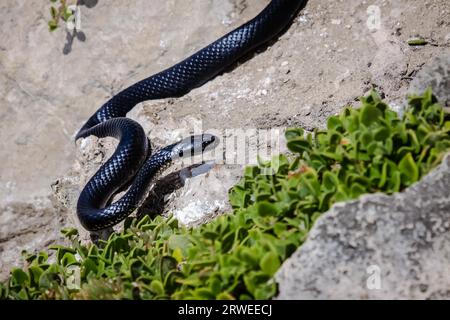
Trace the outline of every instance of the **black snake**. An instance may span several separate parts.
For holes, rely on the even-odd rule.
[[[149,100],[179,97],[200,86],[222,72],[247,54],[280,34],[290,23],[306,0],[272,0],[266,8],[253,19],[177,64],[163,71],[136,83],[114,96],[95,112],[76,135],[76,139],[94,135],[98,137],[114,137],[121,140],[114,154],[93,176],[82,191],[77,204],[77,212],[80,222],[87,230],[96,231],[111,227],[127,217],[141,205],[147,195],[151,181],[159,170],[176,158],[184,155],[201,153],[216,142],[216,137],[209,135],[193,136],[164,148],[151,155],[148,140],[142,127],[136,122],[125,117],[127,113],[138,103]],[[112,204],[111,202],[115,194],[129,187],[124,196]]]

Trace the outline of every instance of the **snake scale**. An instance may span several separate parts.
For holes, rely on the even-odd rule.
[[[77,202],[77,215],[84,228],[90,231],[98,231],[111,227],[123,220],[138,208],[146,198],[151,182],[159,171],[178,157],[200,153],[217,143],[217,138],[208,134],[189,137],[151,154],[149,142],[142,127],[136,122],[125,116],[134,106],[143,101],[179,97],[202,85],[216,76],[251,52],[279,35],[290,23],[304,4],[306,0],[272,0],[256,17],[175,65],[161,72],[151,76],[134,84],[115,95],[95,112],[77,133],[76,140],[93,135],[100,138],[113,137],[120,141],[112,157],[96,172],[83,189]],[[127,192],[118,200],[112,204],[112,198],[119,192],[128,188]]]

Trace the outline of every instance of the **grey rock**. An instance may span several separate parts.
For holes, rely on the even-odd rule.
[[[337,204],[328,212],[320,217],[311,231],[307,240],[282,266],[276,275],[276,279],[279,284],[279,299],[450,299],[450,154],[438,168],[426,176],[419,182],[402,192],[391,196],[381,194],[365,195],[354,201]]]
[[[229,147],[226,153],[225,138],[232,139],[236,133],[227,131],[228,136],[223,132],[217,131],[212,133],[219,137],[219,142],[216,148],[201,155],[176,161],[164,172],[159,176],[155,178],[152,188],[146,200],[140,209],[136,212],[137,217],[144,214],[152,216],[160,214],[166,215],[173,214],[184,225],[193,226],[205,223],[216,216],[231,211],[228,201],[228,190],[237,183],[241,176],[247,162],[230,164],[228,160],[223,157],[225,153],[234,160],[238,151],[246,151],[247,147],[242,149]],[[63,211],[73,224],[81,230],[82,239],[89,240],[89,234],[83,231],[76,217],[76,202],[82,189],[100,166],[104,164],[113,153],[117,145],[117,141],[111,138],[99,139],[95,137],[90,137],[77,142],[77,149],[76,160],[71,170],[52,184],[53,194],[58,210]],[[190,135],[204,132],[200,121],[194,117],[186,117],[183,122],[178,123],[169,119],[163,124],[153,123],[141,107],[129,115],[136,119],[148,133],[153,151],[182,139]],[[255,135],[247,135],[254,144],[250,146],[256,150],[262,143],[275,154],[286,151],[284,138],[282,134],[285,129],[279,128],[266,140],[258,140]],[[252,158],[251,162],[256,163],[256,158]],[[123,195],[118,193],[116,199]]]
[[[59,230],[65,225],[65,221],[64,217],[54,210],[49,208],[48,203],[40,203],[36,202],[35,204],[11,203],[0,208],[0,278],[5,277],[12,266],[20,266],[22,262],[21,251],[26,250],[32,252],[38,251],[52,244],[58,243],[63,244],[64,240]]]
[[[441,103],[447,106],[450,106],[450,54],[443,54],[434,58],[433,61],[425,65],[417,74],[415,78],[411,83],[409,93],[414,93],[419,94],[428,88],[431,87],[435,95]]]

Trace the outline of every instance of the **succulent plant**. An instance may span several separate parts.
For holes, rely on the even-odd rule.
[[[73,12],[72,11],[69,7],[69,5],[66,0],[49,0],[52,4],[50,8],[50,14],[51,18],[48,23],[49,31],[53,31],[57,29],[61,20],[65,22],[66,22],[73,16]]]

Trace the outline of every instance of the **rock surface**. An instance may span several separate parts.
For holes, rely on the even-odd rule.
[[[415,78],[411,83],[409,90],[410,93],[422,92],[431,86],[433,92],[441,103],[450,108],[450,54],[444,54],[436,57],[421,70],[420,70]]]
[[[0,152],[0,278],[5,278],[11,267],[20,263],[20,249],[25,248],[39,250],[60,239],[59,228],[66,226],[78,226],[72,208],[83,184],[110,153],[114,145],[111,141],[87,141],[83,148],[73,146],[73,136],[87,118],[107,99],[128,85],[175,63],[257,14],[270,0],[153,0],[151,6],[144,0],[129,3],[117,0],[105,1],[81,0],[82,33],[75,38],[62,28],[54,33],[48,33],[49,2],[35,0],[7,0],[0,3]],[[376,0],[370,3],[355,0],[334,2],[318,0],[309,2],[288,31],[266,50],[182,98],[142,103],[130,116],[144,125],[155,146],[163,146],[199,127],[199,131],[223,131],[229,129],[261,129],[299,125],[308,129],[323,125],[327,116],[338,112],[343,105],[350,104],[372,87],[377,87],[390,101],[404,96],[411,78],[430,59],[443,52],[450,52],[450,11],[446,0],[427,1],[411,0],[392,1]],[[209,172],[185,181],[185,186],[167,197],[168,209],[194,224],[204,221],[197,213],[227,210],[225,191],[239,178],[241,166],[217,164]],[[418,34],[434,44],[423,47],[408,47],[405,41]],[[208,195],[216,200],[204,207]]]
[[[450,154],[437,169],[403,192],[390,196],[380,194],[366,195],[355,201],[335,205],[332,209],[317,220],[306,241],[283,265],[276,275],[280,291],[278,299],[450,299],[450,198],[449,194],[450,178]]]

